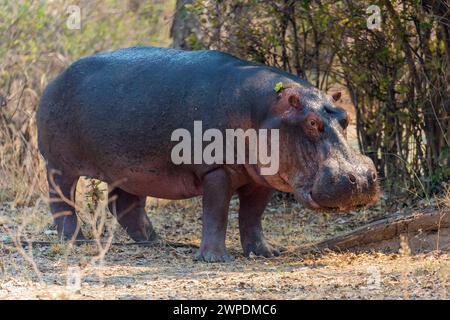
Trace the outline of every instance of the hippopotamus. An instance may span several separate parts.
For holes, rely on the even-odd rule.
[[[220,262],[233,260],[225,245],[229,205],[232,196],[237,194],[239,201],[239,230],[244,256],[252,254],[268,257],[280,255],[279,250],[267,241],[263,233],[261,218],[274,190],[292,193],[301,204],[313,210],[347,210],[372,203],[377,200],[379,189],[376,170],[370,158],[351,148],[346,140],[346,129],[349,123],[348,113],[334,105],[337,96],[328,96],[306,81],[290,73],[259,63],[249,62],[219,51],[189,51],[152,47],[134,47],[108,52],[104,52],[80,59],[72,64],[47,86],[42,96],[37,114],[38,144],[46,165],[50,199],[50,208],[60,238],[74,241],[84,239],[74,208],[75,186],[81,175],[107,182],[108,186],[109,210],[134,241],[147,243],[159,239],[145,211],[145,204],[147,196],[176,200],[202,196],[202,228],[201,243],[195,258],[201,261]],[[174,163],[171,155],[175,142],[171,134],[180,127],[192,133],[194,121],[201,121],[204,130],[213,128],[222,132],[228,129],[277,129],[279,133],[279,163],[277,173],[262,175],[262,163]]]

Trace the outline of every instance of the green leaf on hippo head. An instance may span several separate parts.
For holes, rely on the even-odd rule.
[[[282,82],[279,82],[275,85],[274,90],[274,91],[278,93],[283,87],[283,86]]]

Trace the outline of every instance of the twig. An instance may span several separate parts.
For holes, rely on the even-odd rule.
[[[77,245],[88,244],[93,244],[97,246],[98,242],[94,240],[77,240],[68,242],[54,241],[39,241],[41,240],[21,241],[16,242],[9,240],[0,241],[1,244],[8,246],[19,244],[24,247],[29,246],[36,246],[43,247],[58,244],[64,243]],[[170,242],[146,241],[141,242],[132,242],[128,243],[118,242],[112,242],[110,246],[155,246],[159,245],[168,246],[176,248],[180,247],[193,248],[198,248],[198,246],[193,244],[180,243],[176,242]],[[107,244],[107,241],[101,241],[101,244]]]

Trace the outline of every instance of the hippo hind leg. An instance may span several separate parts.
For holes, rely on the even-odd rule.
[[[119,223],[133,240],[137,242],[143,242],[154,241],[158,239],[158,237],[154,230],[152,225],[145,211],[145,203],[146,197],[140,197],[129,193],[119,188],[115,188],[110,191],[108,196],[109,200],[109,204],[108,204],[110,212],[116,217]]]
[[[84,240],[84,237],[81,231],[79,222],[75,210],[75,192],[76,186],[79,176],[55,169],[52,165],[47,165],[47,176],[49,188],[50,207],[55,225],[57,229],[58,235],[61,240]]]

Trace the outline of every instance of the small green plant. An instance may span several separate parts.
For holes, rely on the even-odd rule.
[[[68,243],[60,242],[58,242],[51,245],[46,253],[47,255],[51,257],[60,256],[66,256],[70,253],[71,249],[70,245],[66,244]]]
[[[85,178],[89,181],[88,186],[88,191],[87,191],[85,196],[87,203],[87,210],[90,214],[94,215],[98,207],[100,201],[104,199],[103,190],[99,187],[101,183],[101,181],[93,179],[87,178]]]
[[[85,256],[95,256],[99,254],[99,248],[94,244],[81,244],[79,250],[80,248],[80,253],[84,255]]]
[[[279,82],[275,85],[274,90],[274,91],[278,93],[282,88],[283,90],[283,83],[281,82]]]

